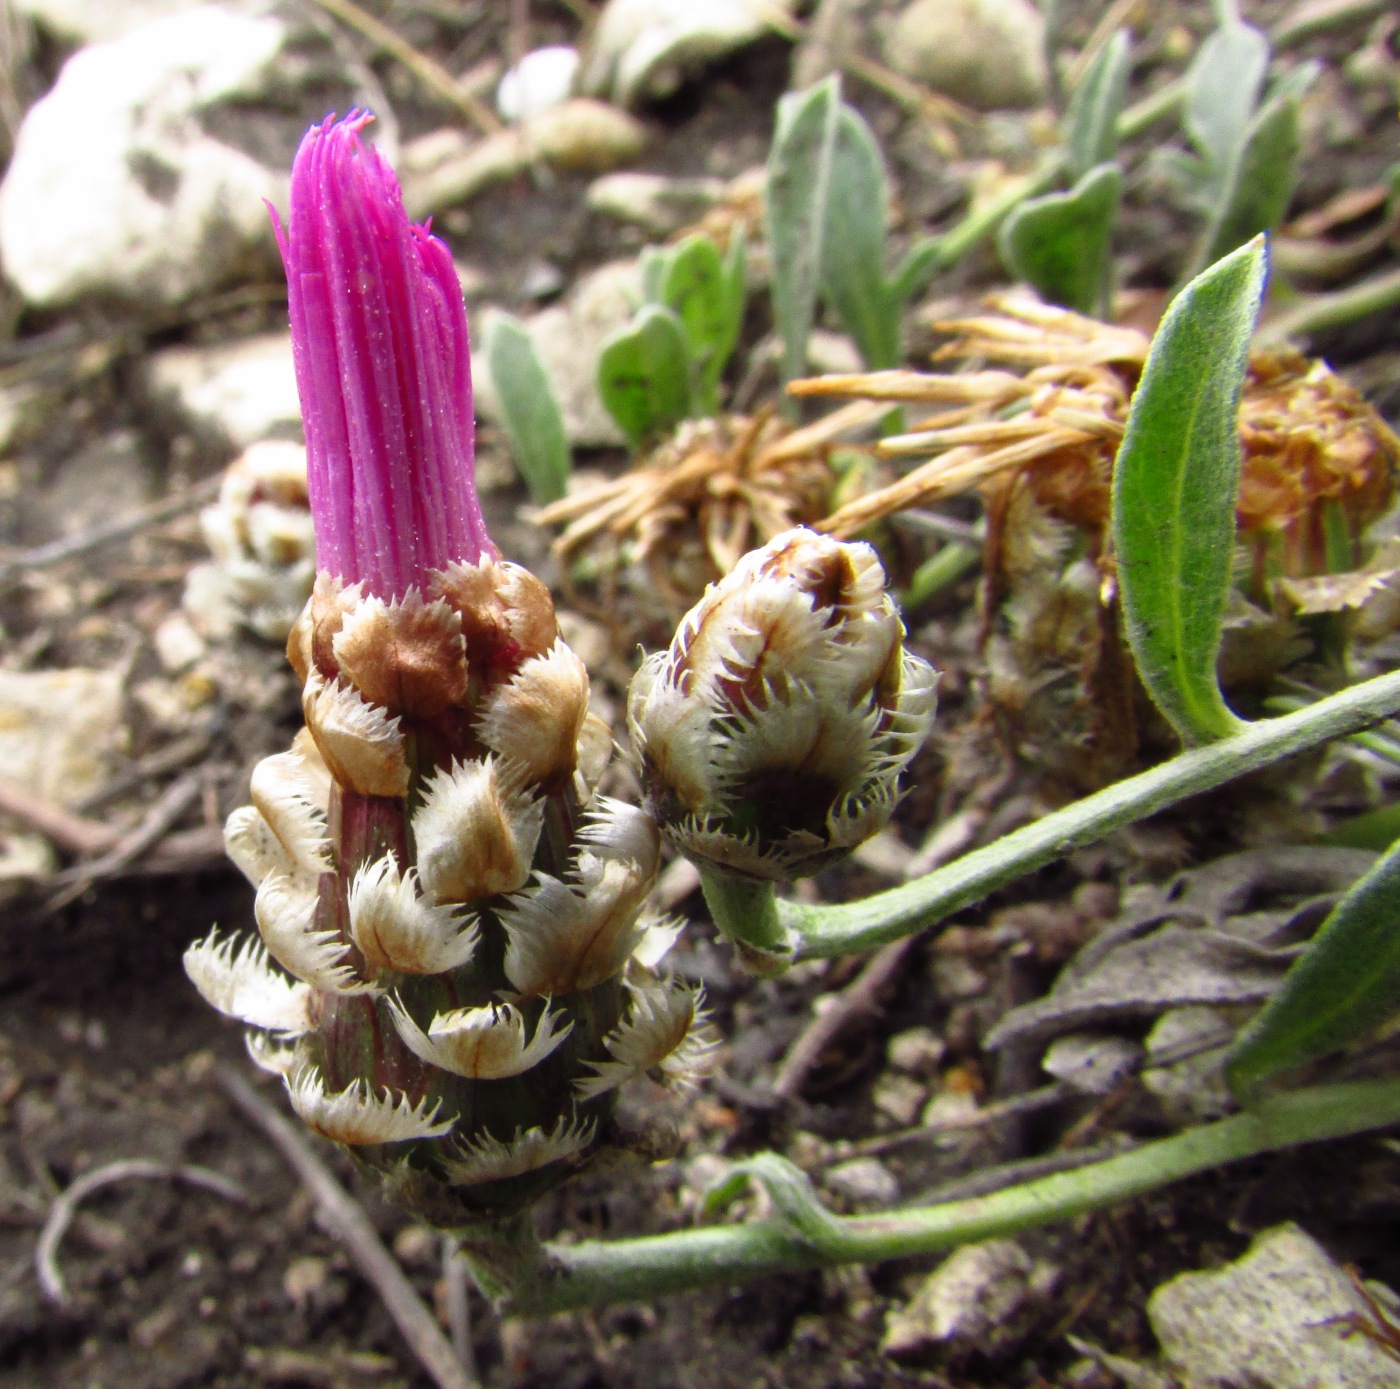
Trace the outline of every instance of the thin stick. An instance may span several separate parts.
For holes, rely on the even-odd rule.
[[[828,1047],[853,1023],[878,1010],[880,993],[897,972],[917,937],[906,936],[882,947],[866,964],[854,981],[830,1000],[831,1006],[814,1016],[790,1048],[781,1065],[773,1085],[774,1095],[785,1100],[794,1099]]]
[[[62,538],[9,557],[0,563],[0,583],[5,583],[28,573],[86,553],[103,545],[127,538],[150,526],[173,517],[213,497],[222,483],[221,474],[152,503],[116,520],[102,523],[74,536]]]
[[[391,28],[350,0],[311,0],[317,5],[382,48],[412,73],[426,89],[454,108],[484,134],[494,134],[505,128],[491,110],[461,85],[447,69],[406,41]]]
[[[203,755],[211,745],[216,730],[206,727],[200,731],[177,738],[136,761],[78,802],[76,809],[81,813],[88,813],[137,789],[147,781],[176,772]],[[109,839],[118,837],[109,831]]]
[[[297,1128],[268,1103],[240,1075],[221,1064],[214,1071],[216,1082],[245,1116],[267,1136],[315,1198],[321,1223],[346,1249],[364,1278],[373,1286],[411,1350],[439,1389],[478,1389],[436,1321],[373,1228],[363,1210],[326,1167]]]
[[[168,1164],[150,1160],[135,1159],[115,1162],[89,1172],[78,1178],[54,1200],[42,1229],[35,1252],[36,1273],[41,1289],[49,1300],[59,1306],[69,1306],[71,1300],[57,1262],[58,1248],[75,1215],[81,1201],[104,1186],[131,1179],[176,1180],[213,1192],[237,1204],[247,1204],[247,1194],[239,1184],[217,1172],[201,1166]]]
[[[470,1270],[466,1259],[462,1256],[460,1242],[454,1235],[444,1235],[442,1242],[442,1264],[446,1310],[449,1334],[455,1355],[471,1377],[477,1378],[471,1328],[470,1287]]]
[[[816,1014],[794,1043],[781,1064],[773,1088],[775,1095],[784,1100],[795,1099],[823,1053],[851,1023],[877,1010],[880,992],[898,970],[915,938],[909,935],[883,946],[864,967],[856,979],[831,1001],[831,1006]],[[906,878],[922,876],[971,847],[988,816],[986,805],[972,806],[947,820],[906,866]],[[995,804],[1006,784],[1006,778],[1001,778],[978,797],[982,801]]]
[[[74,813],[31,794],[13,782],[0,778],[0,813],[19,821],[42,834],[63,852],[93,856],[108,851],[120,836],[110,826]]]
[[[151,806],[136,826],[98,859],[78,866],[65,875],[66,884],[48,903],[49,911],[58,911],[75,901],[96,882],[121,870],[152,848],[199,799],[203,790],[204,778],[202,772],[197,769],[174,781]]]

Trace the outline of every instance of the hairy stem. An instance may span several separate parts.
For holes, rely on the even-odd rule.
[[[807,1268],[927,1254],[1080,1215],[1142,1194],[1220,1165],[1296,1145],[1355,1134],[1400,1123],[1400,1079],[1319,1087],[1270,1098],[1251,1111],[1168,1138],[1106,1160],[976,1198],[870,1216],[787,1222],[777,1218],[619,1241],[588,1241],[568,1246],[546,1246],[548,1262],[543,1275],[513,1287],[508,1311],[533,1315],[619,1301],[650,1301],[658,1296]]]
[[[852,903],[808,907],[785,901],[778,904],[778,918],[798,936],[797,958],[826,957],[870,949],[939,922],[1002,887],[1079,848],[1168,807],[1282,759],[1354,733],[1400,711],[1400,672],[1393,672],[1347,689],[1286,716],[1251,724],[1237,734],[1188,752],[1044,817],[917,880]]]
[[[722,933],[743,953],[749,966],[761,974],[784,968],[790,961],[793,937],[781,920],[772,884],[739,877],[711,867],[701,866],[700,871],[702,889],[713,920]]]

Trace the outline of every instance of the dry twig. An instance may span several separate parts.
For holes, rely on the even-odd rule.
[[[344,1246],[360,1272],[375,1289],[404,1339],[439,1389],[478,1389],[475,1382],[454,1353],[454,1349],[394,1258],[382,1243],[365,1213],[315,1153],[300,1131],[256,1092],[241,1076],[222,1064],[214,1072],[218,1085],[244,1115],[269,1138],[316,1200],[321,1224]]]
[[[503,130],[503,125],[488,107],[468,91],[439,63],[410,44],[391,28],[350,0],[312,0],[315,4],[381,47],[411,72],[426,89],[454,108],[484,134],[493,134]]]
[[[98,881],[115,874],[151,849],[200,798],[203,790],[204,774],[198,767],[173,782],[149,808],[135,827],[123,836],[102,856],[91,862],[79,865],[63,876],[64,885],[48,902],[48,911],[58,911],[72,903]]]
[[[75,1215],[81,1201],[104,1186],[131,1179],[177,1180],[210,1191],[238,1204],[247,1204],[247,1194],[239,1184],[211,1169],[194,1165],[173,1165],[150,1160],[136,1159],[115,1162],[89,1172],[78,1178],[54,1200],[36,1246],[35,1265],[39,1284],[46,1297],[59,1306],[69,1306],[70,1298],[57,1263],[58,1248]]]
[[[97,525],[75,536],[65,537],[10,556],[0,563],[0,584],[10,582],[31,572],[84,554],[103,545],[128,538],[153,525],[169,519],[210,499],[216,494],[222,482],[222,473],[181,491],[162,498],[123,517]]]

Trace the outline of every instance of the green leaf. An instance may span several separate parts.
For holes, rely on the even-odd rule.
[[[1075,184],[1097,166],[1115,160],[1118,146],[1118,121],[1124,106],[1131,67],[1131,42],[1127,31],[1119,28],[1101,49],[1074,89],[1067,108],[1062,130],[1066,153],[1067,177]]]
[[[943,265],[943,247],[940,238],[930,237],[922,239],[911,247],[896,270],[890,282],[890,294],[896,305],[904,305],[924,288],[932,276]]]
[[[1249,343],[1265,281],[1267,258],[1262,237],[1210,267],[1175,298],[1156,332],[1113,471],[1112,522],[1118,581],[1128,638],[1137,667],[1152,698],[1188,745],[1208,742],[1236,732],[1243,724],[1225,705],[1215,671],[1231,577],[1241,456],[1237,419]]]
[[[900,355],[899,304],[885,275],[887,185],[883,158],[872,132],[858,112],[843,104],[838,112],[836,140],[825,212],[827,223],[821,243],[821,286],[823,295],[853,339],[867,368],[875,371],[896,366]]]
[[[735,309],[731,267],[722,262],[716,245],[702,234],[695,234],[678,245],[671,253],[661,284],[661,301],[678,315],[685,329],[691,364],[695,412],[714,415],[718,408],[717,388],[719,380],[738,337],[743,304],[741,296]]]
[[[1237,1095],[1246,1097],[1272,1076],[1343,1049],[1400,1014],[1400,847],[1398,843],[1339,901],[1304,954],[1292,966],[1278,991],[1238,1038],[1227,1059],[1229,1082]]]
[[[670,429],[688,414],[691,402],[690,369],[685,330],[677,313],[662,305],[645,304],[628,327],[613,335],[601,350],[598,384],[602,401],[634,447]]]
[[[840,1221],[821,1205],[809,1176],[789,1160],[774,1152],[760,1152],[740,1161],[705,1193],[702,1212],[709,1217],[717,1215],[741,1196],[750,1181],[761,1185],[769,1199],[773,1215],[795,1237],[804,1241],[817,1250],[835,1249],[841,1244],[843,1234]]]
[[[1205,160],[1206,185],[1203,194],[1213,203],[1225,187],[1240,150],[1244,145],[1262,88],[1269,57],[1268,41],[1258,30],[1238,22],[1222,24],[1202,44],[1186,76],[1188,90],[1184,116],[1186,132]]]
[[[1300,120],[1301,98],[1311,74],[1307,70],[1300,70],[1254,115],[1225,184],[1219,188],[1196,263],[1208,265],[1261,232],[1274,230],[1283,220],[1296,184],[1297,161],[1301,143]]]
[[[484,355],[500,406],[502,421],[517,466],[534,502],[540,506],[564,497],[571,472],[571,452],[560,407],[526,328],[518,319],[498,311],[489,317],[484,328]]]
[[[783,346],[781,376],[783,383],[805,374],[807,342],[814,319],[823,260],[822,241],[827,226],[826,207],[835,155],[840,101],[838,78],[832,77],[803,92],[785,95],[778,103],[775,137],[768,160],[765,208],[767,235],[771,253],[773,311]]]
[[[641,251],[639,265],[643,303],[663,303],[663,285],[670,263],[672,253],[667,248],[649,245]]]
[[[1122,172],[1115,163],[1097,165],[1068,192],[1047,194],[1024,202],[1004,223],[998,239],[1002,256],[1013,276],[1032,285],[1043,298],[1084,314],[1106,317],[1112,278],[1112,236],[1122,188]]]

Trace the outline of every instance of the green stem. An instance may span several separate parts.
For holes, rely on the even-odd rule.
[[[1400,306],[1400,270],[1390,270],[1336,292],[1310,295],[1271,318],[1257,334],[1256,346],[1275,347],[1291,339],[1306,338]]]
[[[990,893],[1079,848],[1168,807],[1289,756],[1354,733],[1400,711],[1400,672],[1393,672],[1349,688],[1294,713],[1248,725],[1241,732],[1193,750],[1044,817],[917,880],[849,904],[805,907],[791,902],[779,902],[779,919],[799,936],[798,958],[833,956],[873,948],[936,923],[984,898]]]
[[[807,1268],[930,1254],[978,1240],[1009,1234],[1100,1209],[1230,1162],[1305,1143],[1352,1135],[1400,1123],[1400,1079],[1318,1087],[1274,1097],[1248,1112],[1145,1145],[1125,1154],[981,1197],[871,1216],[810,1220],[798,1225],[774,1219],[625,1240],[546,1247],[549,1261],[545,1277],[515,1288],[509,1312],[535,1314],[619,1301],[650,1301],[659,1296]]]
[[[1162,119],[1175,114],[1185,98],[1187,87],[1186,79],[1178,77],[1166,83],[1160,88],[1129,107],[1120,114],[1117,123],[1117,135],[1120,142],[1131,140]]]
[[[790,963],[794,939],[780,918],[772,884],[738,877],[712,867],[700,866],[702,890],[715,926],[741,950],[749,966],[760,973],[778,972]]]
[[[981,241],[994,233],[1003,220],[1025,200],[1050,190],[1062,177],[1064,166],[1064,151],[1058,148],[1045,155],[1030,174],[1010,185],[994,199],[974,210],[937,239],[937,249],[932,261],[931,272],[949,267],[955,264]]]
[[[936,252],[928,266],[929,274],[955,264],[981,241],[995,232],[1003,220],[1025,201],[1053,189],[1065,175],[1065,150],[1056,148],[1045,155],[1029,175],[1009,187],[991,202],[971,212],[937,240]],[[1185,81],[1176,78],[1120,114],[1117,126],[1119,141],[1126,141],[1140,134],[1158,121],[1175,113],[1185,94]]]

